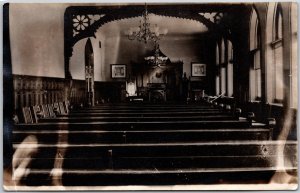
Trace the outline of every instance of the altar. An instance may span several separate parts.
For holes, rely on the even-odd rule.
[[[181,82],[183,65],[182,61],[173,62],[163,53],[162,53],[158,45],[155,45],[155,49],[145,54],[144,61],[142,62],[132,64],[134,71],[132,71],[132,76],[134,76],[137,87],[137,96],[142,98],[146,101],[152,102],[156,102],[175,101],[180,99],[180,86]]]
[[[161,51],[157,45],[155,50],[150,55],[145,57],[146,63],[146,67],[147,71],[146,75],[148,79],[147,88],[148,94],[148,98],[149,102],[163,102],[177,99],[180,91],[180,81],[182,74],[182,62],[173,62],[163,53]]]

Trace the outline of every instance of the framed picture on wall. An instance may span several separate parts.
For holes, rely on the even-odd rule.
[[[114,78],[126,78],[126,65],[124,64],[111,64],[111,77]]]
[[[206,76],[206,64],[198,63],[191,63],[191,73],[193,77],[201,77]]]

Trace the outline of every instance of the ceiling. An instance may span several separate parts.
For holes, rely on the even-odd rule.
[[[167,29],[168,31],[167,36],[187,36],[201,33],[209,31],[208,30],[208,28],[203,24],[197,21],[193,20],[179,18],[162,16],[151,14],[149,14],[149,20],[152,28],[156,25],[158,26],[160,30],[163,29]],[[107,37],[122,36],[126,36],[127,32],[128,34],[128,29],[134,27],[138,27],[141,19],[142,19],[141,15],[140,17],[136,17],[127,19],[125,19],[114,21],[107,23],[98,29],[97,33],[103,33]]]

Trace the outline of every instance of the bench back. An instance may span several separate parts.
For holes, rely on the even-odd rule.
[[[26,123],[33,123],[33,120],[31,112],[30,107],[23,107],[22,110],[25,124]]]
[[[56,116],[53,109],[53,105],[51,104],[46,105],[48,106],[49,116],[51,118],[57,117]]]
[[[56,115],[60,115],[61,113],[59,106],[59,104],[57,102],[53,104],[53,110]]]
[[[48,105],[47,104],[43,104],[42,106],[41,104],[41,108],[42,110],[44,115],[43,118],[49,118],[50,117],[49,108],[48,110]]]
[[[41,107],[38,105],[32,107],[34,116],[34,122],[37,123],[38,123],[39,118],[44,118],[45,116],[45,114]]]

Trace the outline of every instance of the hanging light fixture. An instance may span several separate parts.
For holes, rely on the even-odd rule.
[[[160,54],[159,44],[156,41],[155,44],[155,48],[154,55],[148,56],[144,58],[147,62],[153,66],[155,66],[159,67],[164,64],[166,63],[166,62],[169,58],[166,56],[162,56],[164,55]]]
[[[160,31],[158,26],[156,25],[153,27],[151,27],[151,25],[149,21],[149,16],[147,8],[147,6],[145,3],[145,9],[142,15],[142,20],[140,20],[140,23],[138,27],[133,27],[128,30],[128,39],[131,40],[135,40],[142,41],[146,44],[148,41],[152,41],[157,42],[161,37],[162,36],[167,34],[168,30],[166,29],[164,29]]]

